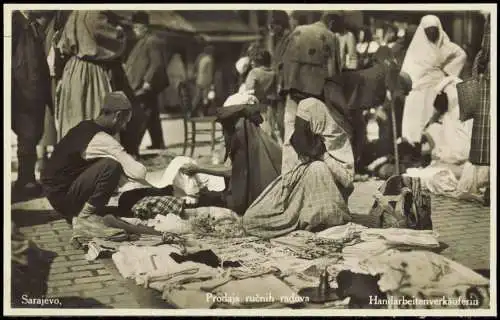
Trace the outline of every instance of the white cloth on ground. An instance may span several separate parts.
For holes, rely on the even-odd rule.
[[[374,228],[368,228],[361,231],[361,239],[364,241],[370,241],[373,239],[384,239],[388,245],[402,247],[406,246],[411,247],[423,247],[431,249],[440,247],[440,245],[437,232],[430,230],[419,230],[395,228],[388,228],[384,229]]]
[[[350,222],[349,223],[342,225],[329,228],[315,234],[319,237],[335,240],[340,240],[352,238],[355,233],[358,233],[368,228],[367,227],[357,224]]]
[[[174,252],[181,255],[180,250],[175,247],[170,245],[160,245],[162,246],[150,247],[126,246],[121,246],[117,253],[113,254],[112,259],[121,275],[125,278],[130,279],[134,279],[140,275],[148,275],[153,276],[166,275],[198,267],[197,266],[189,263],[177,264],[169,255]]]
[[[441,195],[456,196],[458,181],[455,176],[453,172],[448,168],[434,167],[427,167],[425,168],[411,168],[407,169],[406,174],[411,177],[417,177],[421,179],[422,186],[423,186],[433,194]]]
[[[184,220],[177,215],[170,213],[166,215],[158,215],[153,219],[149,219],[147,222],[147,227],[153,227],[156,231],[163,232],[169,232],[179,234],[186,234],[191,232],[192,230],[191,226],[188,220]]]

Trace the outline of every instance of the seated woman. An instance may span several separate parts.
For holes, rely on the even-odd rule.
[[[434,114],[424,132],[424,141],[427,141],[431,148],[430,152],[433,160],[431,166],[444,166],[452,168],[457,177],[460,175],[463,164],[467,161],[470,149],[470,140],[472,133],[473,119],[463,122],[459,120],[459,113],[458,96],[456,86],[461,80],[455,77],[447,77],[435,88],[438,93],[434,103]]]
[[[346,119],[338,109],[328,108],[324,102],[316,98],[309,97],[299,101],[294,132],[291,139],[291,144],[299,156],[300,161],[291,171],[275,179],[250,206],[243,217],[243,227],[248,234],[265,238],[272,238],[281,236],[298,229],[302,229],[310,231],[318,231],[334,226],[344,224],[352,220],[347,204],[347,200],[353,190],[353,166],[354,160],[348,132],[345,128]]]
[[[247,94],[235,94],[227,99],[224,107],[217,111],[218,122],[222,123],[226,152],[224,165],[204,165],[192,163],[188,163],[175,170],[191,176],[197,174],[211,175],[225,178],[225,184],[226,188],[222,191],[213,191],[206,188],[201,189],[198,195],[197,203],[190,203],[175,195],[173,185],[152,183],[153,187],[141,186],[135,186],[128,191],[122,193],[119,199],[119,210],[124,211],[134,210],[151,211],[152,206],[160,211],[167,208],[172,212],[184,217],[196,215],[198,207],[218,207],[227,208],[238,214],[242,215],[250,205],[271,182],[280,174],[281,164],[281,150],[278,144],[258,127],[262,122],[259,105],[254,96]],[[145,212],[144,217],[150,213]]]
[[[204,190],[200,193],[199,206],[216,206],[228,208],[237,213],[241,216],[250,205],[271,182],[280,174],[281,166],[281,150],[278,144],[259,127],[262,122],[259,105],[252,101],[246,101],[245,96],[250,98],[254,96],[246,94],[236,94],[228,98],[224,107],[217,111],[218,121],[222,124],[224,136],[226,153],[225,157],[226,163],[222,165],[185,165],[180,170],[185,173],[191,175],[199,173],[224,177],[226,181],[226,189],[222,192],[216,192]],[[232,104],[239,101],[244,101],[240,104]]]

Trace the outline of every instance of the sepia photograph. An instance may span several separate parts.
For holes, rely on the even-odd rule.
[[[341,316],[347,315],[422,316],[496,316],[496,143],[490,139],[496,136],[497,4],[203,4],[4,4],[4,316],[135,315],[222,315]]]

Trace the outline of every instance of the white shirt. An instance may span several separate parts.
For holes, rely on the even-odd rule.
[[[126,176],[133,180],[143,180],[146,178],[147,170],[144,165],[141,164],[125,151],[122,145],[112,136],[104,132],[98,132],[92,139],[82,154],[82,157],[86,160],[101,158],[110,158],[120,163]]]

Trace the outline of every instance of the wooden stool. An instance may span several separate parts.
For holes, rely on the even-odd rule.
[[[192,158],[196,144],[196,136],[199,134],[210,134],[211,140],[211,151],[213,152],[215,148],[216,138],[216,123],[217,117],[211,116],[192,117],[190,112],[194,109],[191,104],[192,98],[190,84],[186,81],[184,81],[179,84],[178,91],[179,96],[183,110],[184,118],[184,141],[183,154],[185,154],[189,145],[191,146],[190,155]],[[197,128],[197,124],[210,124],[210,129],[201,129]]]

